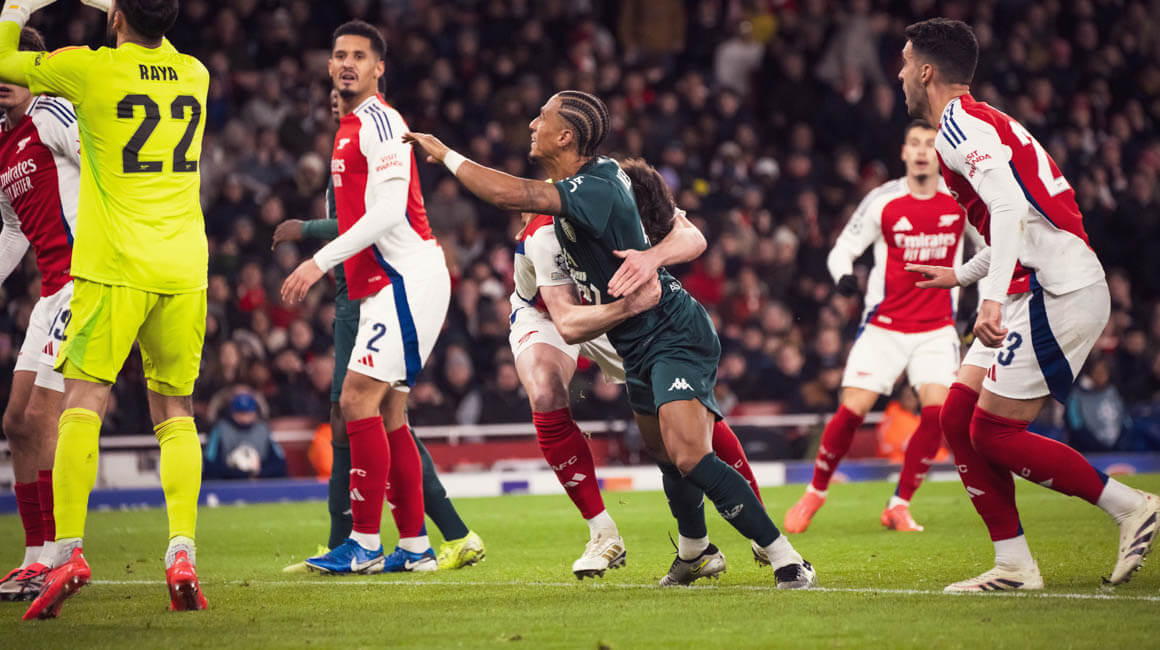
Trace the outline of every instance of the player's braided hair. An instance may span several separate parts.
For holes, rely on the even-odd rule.
[[[18,46],[19,51],[45,51],[47,48],[43,37],[37,29],[29,26],[24,26],[21,31]]]
[[[560,115],[574,131],[579,155],[586,158],[593,156],[606,137],[610,126],[610,114],[604,102],[593,95],[579,91],[565,90],[557,94],[561,100]]]
[[[632,189],[645,232],[651,242],[655,244],[669,234],[675,224],[675,202],[668,186],[658,171],[641,158],[630,158],[622,161],[621,166],[631,181]]]
[[[152,40],[160,40],[169,29],[175,24],[179,10],[179,0],[118,0],[116,9],[122,13],[129,26],[142,37]]]
[[[916,55],[925,58],[939,68],[946,82],[953,84],[971,84],[977,64],[979,48],[977,40],[971,28],[961,21],[942,18],[934,18],[912,24],[905,29],[905,33]]]

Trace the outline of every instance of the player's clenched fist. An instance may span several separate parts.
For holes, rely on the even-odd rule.
[[[1001,324],[1001,304],[992,300],[983,300],[980,304],[979,311],[973,331],[977,339],[981,341],[986,347],[997,348],[1001,346],[1008,332]]]
[[[433,135],[422,133],[409,132],[404,134],[402,139],[404,143],[416,145],[424,151],[427,155],[427,162],[432,163],[442,163],[449,150],[449,148]]]
[[[309,290],[324,274],[317,264],[313,259],[308,259],[300,264],[295,270],[284,282],[281,289],[281,296],[284,303],[292,305],[302,301]]]

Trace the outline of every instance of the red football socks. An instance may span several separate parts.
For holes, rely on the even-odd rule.
[[[1020,535],[1022,530],[1015,501],[1013,478],[1006,469],[992,465],[973,445],[971,439],[971,422],[979,394],[964,384],[956,383],[951,386],[941,410],[940,419],[941,429],[954,456],[954,460],[961,480],[973,505],[983,520],[993,541],[1005,540]]]
[[[378,534],[380,530],[382,510],[391,458],[385,429],[381,416],[377,416],[347,422],[347,430],[351,450],[350,497],[354,532],[366,534]]]
[[[1070,496],[1076,496],[1096,505],[1104,486],[1105,477],[1075,450],[1061,443],[1027,431],[1028,422],[1001,417],[976,407],[971,422],[970,433],[975,449],[993,463],[1028,480]]]
[[[424,504],[422,484],[422,467],[420,454],[408,427],[405,425],[387,434],[390,462],[388,477],[391,511],[401,538],[417,537],[423,535],[424,515]]]
[[[840,461],[849,450],[853,440],[854,434],[863,421],[864,417],[858,415],[844,406],[839,406],[838,410],[825,427],[816,461],[811,485],[818,491],[825,491]]]
[[[922,409],[920,422],[907,444],[896,495],[901,499],[909,501],[925,477],[937,454],[941,444],[942,438],[939,422],[940,406],[927,406]]]
[[[37,488],[43,525],[43,541],[48,542],[55,541],[55,525],[52,474],[52,470],[40,470],[38,473]]]
[[[712,448],[720,460],[731,466],[744,477],[759,500],[763,503],[759,487],[739,439],[725,420],[720,420],[715,423],[712,434]]]
[[[32,482],[28,483],[15,483],[14,487],[18,510],[25,532],[25,547],[31,547],[41,546],[44,540],[43,533],[43,521],[37,483]]]
[[[595,471],[594,459],[583,434],[573,419],[567,407],[555,411],[533,413],[533,422],[541,451],[567,493],[585,519],[591,519],[605,510]]]

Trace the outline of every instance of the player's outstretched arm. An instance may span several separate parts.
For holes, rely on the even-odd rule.
[[[553,184],[516,177],[471,161],[451,150],[437,138],[429,134],[408,132],[403,137],[403,142],[415,145],[425,153],[428,163],[443,163],[468,190],[481,199],[501,209],[559,216],[562,210],[559,192]]]
[[[29,85],[27,71],[43,53],[18,50],[20,32],[28,20],[32,12],[51,4],[56,0],[7,0],[0,14],[0,81],[26,87]]]
[[[338,235],[337,219],[316,219],[308,220],[290,219],[284,221],[277,226],[274,233],[271,248],[272,249],[283,243],[294,242],[306,239],[334,240]]]
[[[29,242],[23,233],[15,213],[6,197],[0,195],[0,212],[3,218],[3,228],[0,232],[0,283],[4,282],[21,261],[29,246]]]
[[[651,279],[655,281],[658,269],[664,266],[689,262],[700,256],[708,246],[705,237],[695,225],[687,219],[685,211],[677,208],[673,228],[660,242],[646,250],[618,250],[613,253],[624,260],[609,282],[608,289],[610,295],[620,297],[633,293]]]
[[[574,285],[540,286],[539,291],[553,322],[566,343],[577,344],[598,337],[625,320],[649,309],[658,304],[661,296],[661,287],[659,281],[654,279],[651,283],[647,283],[635,292],[622,299],[610,303],[598,305],[579,305]]]

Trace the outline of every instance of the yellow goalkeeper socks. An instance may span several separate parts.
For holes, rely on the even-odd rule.
[[[55,456],[53,478],[54,512],[57,539],[83,538],[89,495],[95,484],[98,468],[98,443],[101,421],[96,412],[81,408],[70,408],[63,412],[59,421],[59,436]]]
[[[166,503],[169,525],[169,537],[183,536],[191,539],[195,538],[198,500],[201,482],[202,468],[201,448],[193,417],[174,417],[155,426],[154,431],[160,446],[160,476]]]

